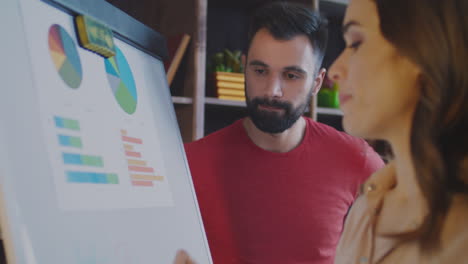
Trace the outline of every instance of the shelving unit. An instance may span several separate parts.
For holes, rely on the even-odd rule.
[[[330,108],[318,107],[317,108],[317,113],[320,114],[327,115],[331,115],[340,117],[343,116],[343,112],[339,109]]]
[[[193,103],[193,99],[189,97],[173,96],[172,95],[172,100],[174,104],[185,104],[189,105]]]
[[[189,142],[200,138],[228,124],[237,118],[245,117],[245,102],[222,100],[207,96],[207,90],[209,79],[206,74],[207,62],[211,55],[225,48],[245,50],[247,37],[248,17],[258,7],[273,0],[240,0],[236,1],[214,0],[142,0],[138,1],[126,0],[106,0],[155,30],[167,37],[187,33],[192,37],[189,47],[170,87],[173,101],[181,132],[184,142]],[[340,17],[333,13],[335,8],[342,17],[347,0],[287,0],[293,2],[298,2],[316,9],[319,8],[326,13],[328,17]],[[318,115],[319,122],[322,116],[341,118],[341,111],[334,109],[317,108],[314,102],[311,106],[313,116]],[[336,56],[327,54],[324,64],[327,68],[327,63]],[[330,50],[336,55],[339,47]],[[332,37],[330,43],[334,43]]]
[[[205,100],[205,104],[217,105],[222,106],[231,106],[242,107],[246,107],[246,103],[242,101],[226,100],[216,98],[212,97],[206,97]]]

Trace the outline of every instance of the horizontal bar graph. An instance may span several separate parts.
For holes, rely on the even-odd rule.
[[[129,157],[141,158],[141,153],[137,152],[129,151],[127,151],[126,150],[125,155]]]
[[[127,142],[137,144],[141,144],[143,143],[141,139],[140,139],[126,136],[122,136],[122,140],[125,142]]]
[[[134,149],[134,147],[133,146],[128,144],[124,144],[124,149],[128,151],[133,151]]]
[[[130,136],[127,130],[121,129],[121,138],[127,159],[127,163],[132,185],[142,187],[153,187],[155,181],[164,181],[164,176],[156,176],[154,168],[150,167],[146,161],[141,159],[142,157],[142,153],[137,151],[143,146],[143,140],[139,138]]]
[[[134,174],[130,174],[131,178],[135,180],[140,180],[157,181],[162,181],[164,180],[164,176],[154,176],[150,175]]]
[[[100,169],[104,168],[104,161],[102,157],[97,155],[89,155],[81,153],[84,144],[82,138],[76,133],[80,131],[80,122],[77,120],[56,116],[54,115],[55,127],[59,129],[57,132],[58,143],[60,147],[64,147],[61,154],[63,163],[66,166],[65,171],[66,182],[76,184],[82,183],[99,184],[119,184],[119,178],[117,174],[113,173],[94,172],[86,171],[91,167],[96,169]],[[70,135],[62,129],[71,130],[74,132],[68,131],[74,135]],[[68,167],[71,165],[81,167],[79,169]],[[134,164],[138,166],[142,165],[144,168],[145,164]],[[69,149],[74,147],[74,150]]]
[[[151,187],[153,186],[153,182],[151,181],[132,181],[132,185],[137,186],[142,186]]]
[[[58,136],[59,144],[62,146],[80,148],[82,148],[83,145],[82,144],[81,138],[78,137],[65,135],[59,134]]]
[[[145,161],[140,160],[128,159],[127,162],[130,165],[143,166],[147,166],[147,162]]]
[[[149,167],[133,166],[128,166],[129,171],[140,172],[154,173],[154,169]]]
[[[69,119],[57,116],[54,117],[55,125],[57,128],[61,128],[68,129],[76,131],[80,131],[80,125],[78,121],[77,120]]]
[[[73,165],[79,165],[97,167],[102,167],[104,166],[103,162],[102,157],[96,156],[85,155],[70,153],[62,153],[63,160],[64,164]]]
[[[67,180],[68,182],[73,183],[83,183],[104,184],[118,184],[119,180],[117,174],[112,174],[88,172],[74,171],[68,171],[66,172]]]

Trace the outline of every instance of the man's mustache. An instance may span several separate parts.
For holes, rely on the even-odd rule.
[[[291,107],[292,107],[290,103],[281,101],[279,100],[274,100],[276,99],[271,100],[266,98],[254,98],[252,101],[253,105],[257,106],[259,105],[271,107],[279,108],[287,110],[291,109]]]

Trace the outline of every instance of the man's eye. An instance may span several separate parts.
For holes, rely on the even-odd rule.
[[[295,74],[291,73],[286,73],[286,77],[287,79],[292,80],[299,79],[299,76]]]
[[[254,70],[257,74],[261,74],[260,75],[265,73],[266,72],[265,69],[254,69]]]

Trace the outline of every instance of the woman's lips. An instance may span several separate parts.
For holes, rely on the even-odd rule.
[[[352,98],[352,96],[348,94],[340,94],[339,99],[340,101],[340,105],[343,105],[344,104]]]

